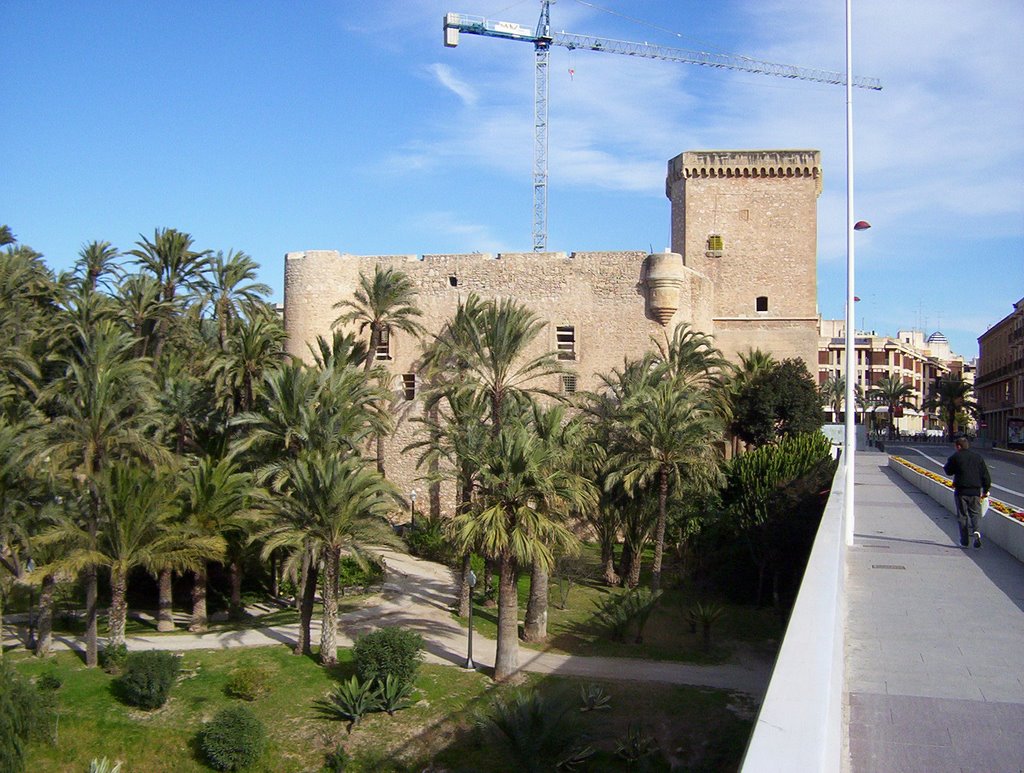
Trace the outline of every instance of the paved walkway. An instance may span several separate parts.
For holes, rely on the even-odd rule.
[[[857,457],[855,542],[847,561],[847,621],[848,747],[851,773],[1017,773],[1024,770],[1024,566],[990,542],[979,549],[960,549],[955,517],[886,468],[887,455],[867,451]]]
[[[467,631],[449,612],[455,597],[455,580],[449,568],[401,553],[383,551],[388,569],[383,594],[360,609],[342,615],[339,621],[339,646],[351,646],[354,638],[381,626],[396,625],[419,632],[424,638],[427,662],[461,666],[466,663]],[[740,656],[739,663],[714,666],[703,666],[672,662],[619,658],[570,656],[519,648],[520,669],[531,672],[599,679],[678,684],[733,690],[761,698],[766,690],[772,663],[751,655]],[[127,644],[130,650],[163,649],[179,651],[197,649],[220,649],[287,644],[292,647],[297,639],[297,625],[203,634],[158,634],[128,637]],[[478,668],[493,669],[496,642],[477,633],[474,637],[474,661]],[[24,630],[5,625],[4,642],[9,645],[26,634]],[[82,651],[82,642],[73,638],[55,637],[55,645]],[[312,635],[314,643],[319,641],[319,620],[314,620]]]

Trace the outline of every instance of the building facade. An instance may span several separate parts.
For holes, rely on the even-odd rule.
[[[812,368],[818,339],[816,300],[816,243],[817,199],[821,190],[820,153],[809,150],[789,151],[713,151],[684,153],[669,161],[665,191],[671,203],[671,251],[649,254],[645,251],[564,253],[356,256],[333,251],[289,252],[285,262],[284,302],[288,353],[310,361],[310,347],[318,335],[329,336],[339,301],[352,297],[361,273],[371,273],[376,265],[403,270],[415,285],[422,324],[431,335],[439,331],[468,293],[486,298],[515,298],[547,322],[546,332],[531,355],[555,350],[570,373],[540,386],[566,393],[598,387],[600,375],[622,366],[624,358],[638,358],[683,321],[714,337],[717,346],[730,358],[753,347],[770,352],[778,359],[800,357]],[[418,398],[421,342],[396,330],[375,353],[394,375],[398,428],[385,447],[387,475],[402,489],[426,502],[412,456],[401,452],[414,439],[415,419],[422,411]],[[440,498],[432,492],[430,508],[440,508]]]
[[[952,352],[947,337],[937,331],[926,337],[921,330],[900,330],[896,336],[881,336],[872,331],[856,331],[854,336],[856,357],[856,384],[864,395],[883,378],[892,377],[911,387],[912,393],[909,399],[916,408],[905,408],[895,418],[895,426],[904,434],[916,435],[928,432],[944,432],[944,424],[937,412],[924,410],[923,405],[939,378],[958,375],[969,383],[974,383],[975,367],[959,355]],[[818,381],[821,386],[831,378],[845,377],[845,320],[821,320],[819,324]],[[860,422],[864,423],[862,414],[868,410],[882,425],[888,425],[887,407],[861,405],[857,407]],[[842,422],[842,416],[835,411],[834,406],[826,406],[826,414],[834,422]]]
[[[1024,450],[1024,298],[1014,304],[1014,310],[979,337],[979,355],[976,385],[979,406],[982,416],[982,435],[1000,447]]]

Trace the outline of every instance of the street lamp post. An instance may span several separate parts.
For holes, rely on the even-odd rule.
[[[470,569],[466,579],[470,590],[469,595],[468,641],[467,658],[465,665],[465,669],[475,669],[475,666],[472,655],[473,633],[473,593],[477,580],[475,573]]]

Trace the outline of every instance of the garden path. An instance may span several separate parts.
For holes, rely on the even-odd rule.
[[[468,632],[450,613],[455,599],[455,577],[448,567],[389,550],[382,550],[388,569],[383,591],[360,608],[339,616],[339,646],[350,646],[358,636],[384,625],[397,625],[420,633],[424,638],[427,662],[465,666]],[[733,690],[762,698],[769,679],[772,663],[752,653],[741,653],[735,663],[719,665],[696,665],[678,662],[556,654],[519,647],[520,670],[537,673],[610,680],[665,683]],[[297,625],[281,626],[195,634],[185,632],[128,636],[127,643],[129,650],[164,649],[177,651],[295,644]],[[473,641],[473,658],[477,669],[493,669],[496,642],[476,632]],[[26,630],[15,622],[4,622],[4,647],[24,643]],[[82,641],[74,637],[55,636],[55,645],[82,651]],[[314,620],[312,635],[314,643],[319,640],[319,621]]]

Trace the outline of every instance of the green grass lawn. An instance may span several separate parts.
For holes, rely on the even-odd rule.
[[[495,692],[511,688],[494,686],[485,675],[452,667],[423,665],[417,680],[416,705],[393,716],[372,714],[349,736],[344,725],[318,716],[312,705],[352,672],[349,651],[340,650],[341,663],[328,671],[309,658],[292,656],[283,646],[221,652],[184,653],[182,677],[163,708],[148,713],[119,703],[111,687],[114,677],[96,669],[86,669],[75,655],[63,653],[41,662],[22,654],[9,656],[27,676],[56,673],[64,683],[58,691],[60,706],[56,745],[32,744],[26,769],[85,772],[92,757],[124,760],[123,773],[209,770],[196,748],[195,737],[202,724],[221,708],[234,702],[223,690],[233,669],[244,664],[260,664],[274,674],[271,691],[250,705],[269,730],[270,745],[252,771],[320,771],[326,753],[341,743],[358,762],[345,770],[419,771],[432,762],[452,770],[503,771],[513,769],[491,749],[482,748],[473,730],[473,715],[486,709]],[[611,710],[581,714],[574,720],[599,752],[587,770],[622,770],[622,762],[613,757],[615,742],[632,722],[644,729],[669,758],[691,770],[719,771],[736,769],[751,727],[751,705],[727,692],[670,686],[605,683]],[[532,676],[525,680],[541,689],[579,691],[580,681]],[[668,762],[653,769],[668,769]]]
[[[715,664],[729,661],[739,648],[754,649],[768,658],[773,658],[785,629],[785,621],[772,609],[733,604],[712,594],[702,593],[691,587],[666,589],[644,629],[642,642],[636,642],[632,632],[625,642],[613,642],[595,617],[598,604],[611,594],[622,593],[623,589],[607,587],[598,578],[598,556],[595,546],[585,546],[585,555],[593,567],[586,578],[570,587],[564,609],[561,605],[563,595],[556,577],[552,577],[549,595],[548,642],[541,644],[520,643],[523,647],[566,654],[669,660],[706,664]],[[698,602],[713,602],[724,607],[724,615],[712,627],[712,647],[705,648],[701,631],[691,634],[688,612]],[[494,639],[497,634],[497,610],[495,606],[484,606],[479,586],[474,607],[474,629]],[[529,574],[522,574],[518,584],[520,622],[524,617],[529,596]],[[641,583],[649,585],[649,577],[644,573]]]

